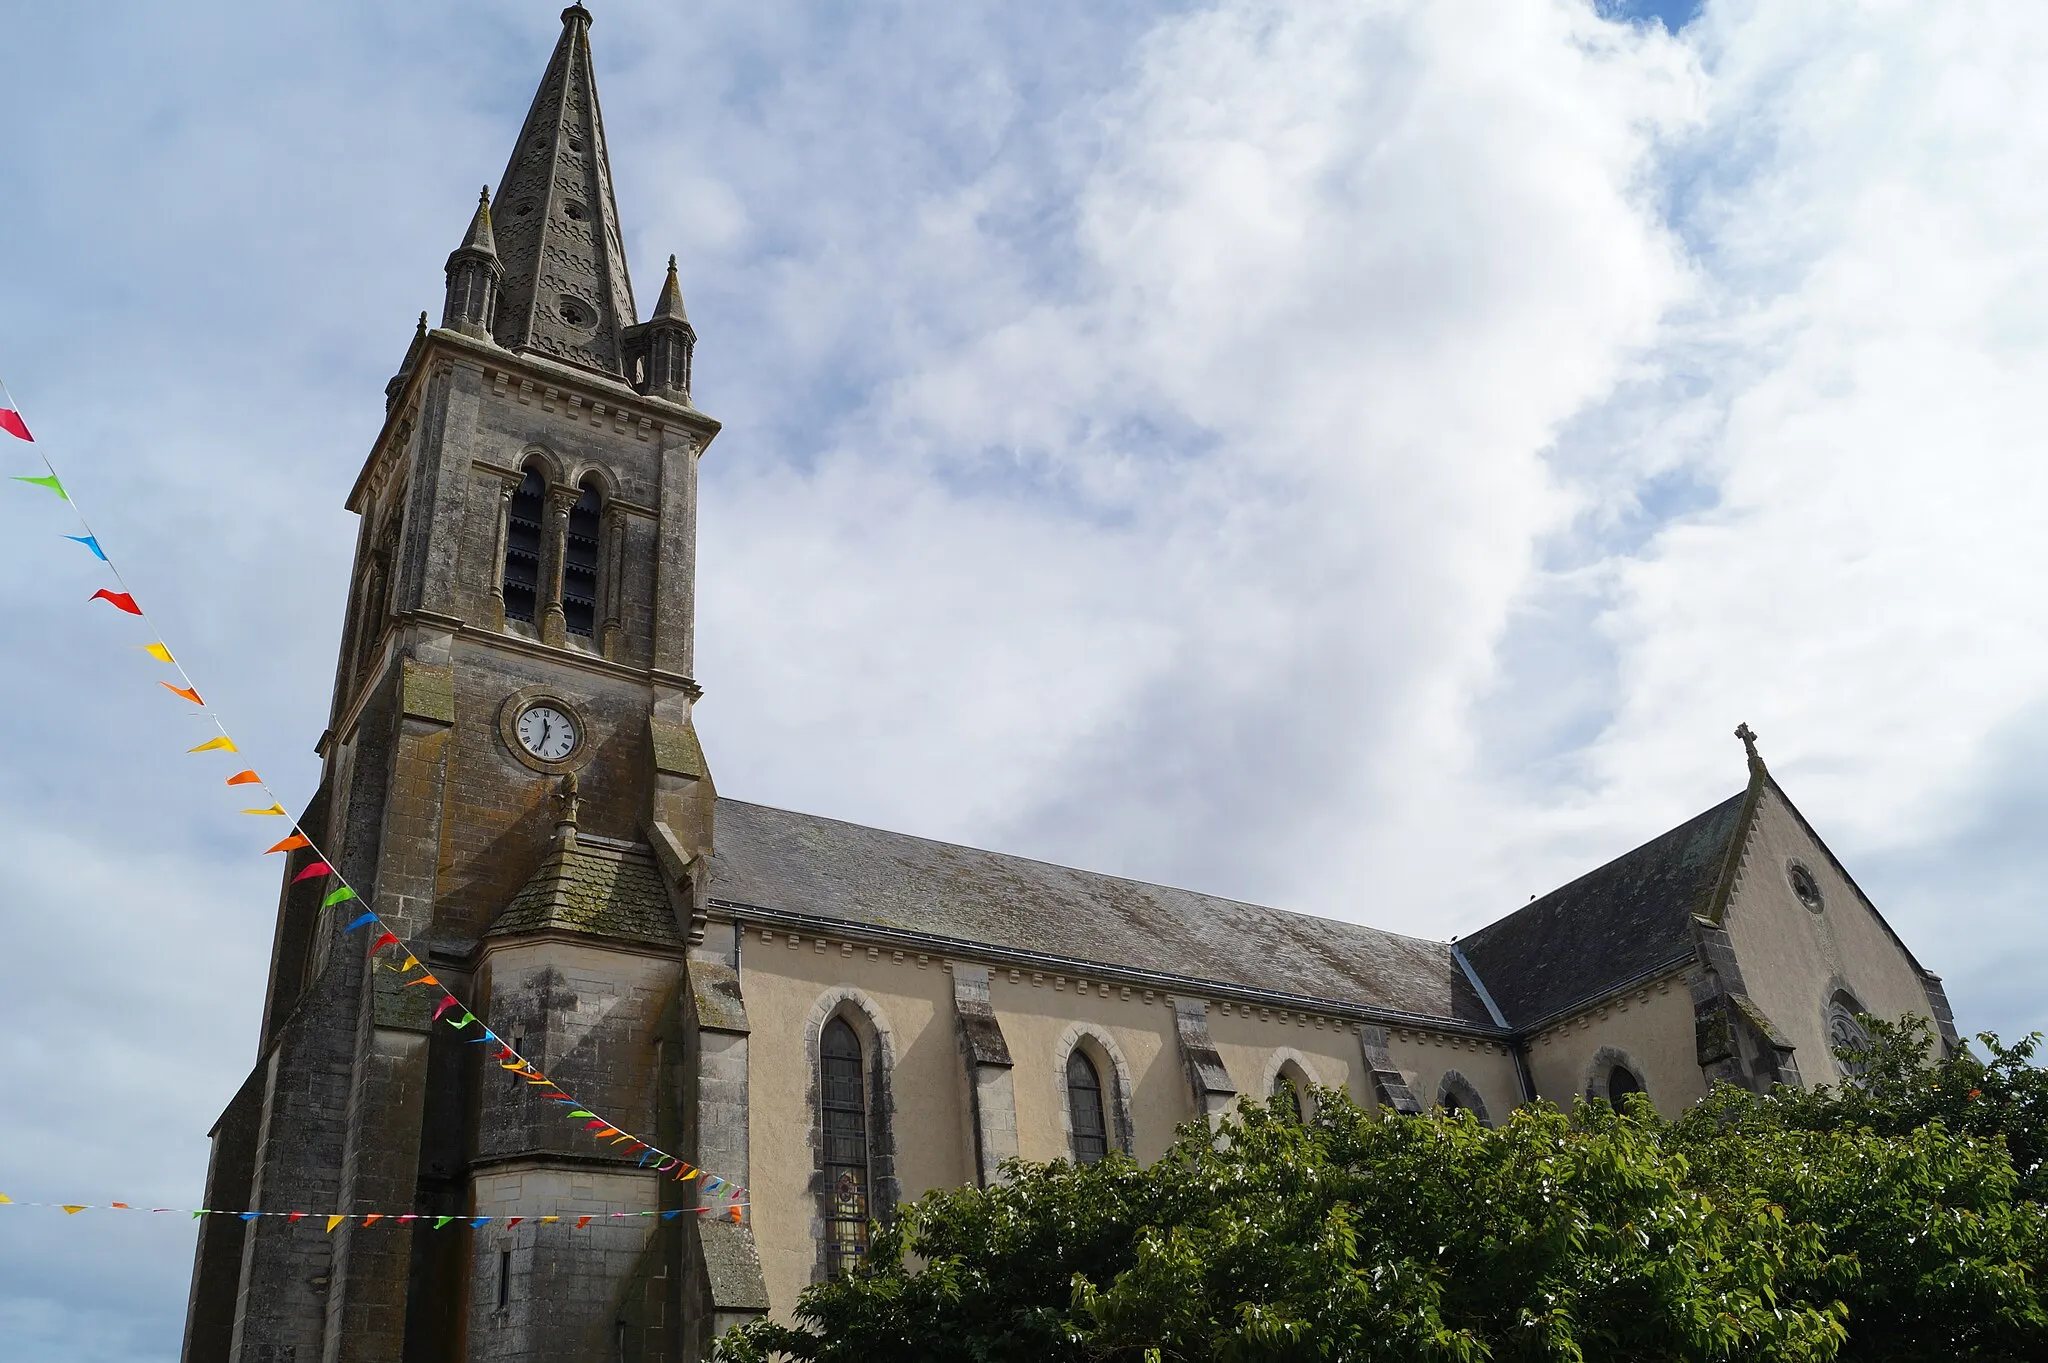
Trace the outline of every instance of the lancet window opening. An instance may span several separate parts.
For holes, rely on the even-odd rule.
[[[835,1275],[854,1271],[867,1247],[871,1180],[866,1071],[860,1039],[844,1020],[836,1017],[825,1026],[820,1039],[820,1101],[824,1154],[823,1167],[827,1188],[826,1239],[828,1268]]]
[[[593,637],[596,629],[600,551],[602,537],[602,496],[592,482],[585,482],[568,515],[564,553],[562,601],[567,633],[582,637]]]
[[[545,482],[536,470],[529,468],[511,497],[508,508],[502,583],[506,619],[532,624],[538,618],[543,541]]]
[[[1271,1096],[1281,1100],[1282,1115],[1288,1117],[1298,1125],[1304,1121],[1304,1107],[1300,1090],[1292,1077],[1284,1069],[1274,1074]]]
[[[1072,1155],[1076,1164],[1091,1164],[1104,1158],[1109,1150],[1103,1089],[1099,1073],[1090,1059],[1078,1045],[1068,1056],[1066,1071],[1072,1138]]]

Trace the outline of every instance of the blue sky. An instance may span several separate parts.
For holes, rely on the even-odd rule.
[[[1744,776],[1733,725],[1747,719],[1786,788],[1949,991],[1965,1028],[2040,1027],[2042,820],[2048,810],[2047,467],[2036,409],[2048,382],[2047,16],[2020,5],[1595,7],[1566,0],[1231,0],[1171,5],[605,3],[593,32],[621,209],[643,306],[673,251],[700,339],[698,401],[727,424],[704,471],[699,725],[724,793],[1432,935],[1462,933],[1725,797]],[[0,107],[0,372],[250,760],[295,798],[311,791],[355,529],[341,502],[382,416],[381,394],[484,182],[497,177],[557,30],[557,4],[176,5],[113,0],[11,13]],[[12,965],[0,1006],[0,1188],[18,1197],[189,1203],[202,1185],[206,1128],[250,1066],[276,886],[246,827],[181,754],[196,739],[139,660],[51,501],[0,498],[0,692],[10,748],[0,807],[0,902]],[[0,1360],[161,1360],[176,1355],[190,1253],[184,1225],[0,1218]]]

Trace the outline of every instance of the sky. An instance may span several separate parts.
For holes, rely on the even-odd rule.
[[[1774,774],[1949,993],[1965,1031],[2048,1026],[2040,911],[2048,809],[2048,470],[2038,409],[2048,361],[2048,8],[1997,3],[1615,4],[1569,0],[1213,0],[1182,4],[594,0],[596,61],[628,250],[644,307],[673,251],[697,331],[696,402],[726,423],[703,468],[698,726],[723,794],[1436,937],[1469,931],[1730,795],[1745,778],[1735,724],[1751,723]],[[288,802],[312,791],[356,527],[341,503],[382,420],[382,394],[484,183],[496,181],[558,30],[557,4],[440,0],[188,5],[106,0],[0,12],[0,375],[197,683]],[[126,621],[84,599],[105,581],[50,498],[0,495],[0,932],[0,1190],[22,1199],[191,1206],[203,1187],[207,1128],[253,1064],[277,867],[184,749],[204,735],[164,696]],[[191,1263],[188,1223],[19,1211],[0,1219],[0,1361],[108,1363],[176,1357]]]

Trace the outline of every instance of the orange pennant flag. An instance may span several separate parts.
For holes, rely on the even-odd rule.
[[[440,985],[438,979],[430,974],[424,974],[420,979],[408,982],[405,987],[414,987],[422,985]]]
[[[327,1218],[326,1227],[327,1232],[331,1234],[337,1226],[348,1218],[344,1215],[336,1214],[338,1215],[331,1215]]]
[[[170,652],[164,644],[159,642],[138,646],[157,660],[170,665],[174,660]]]
[[[275,804],[271,807],[256,809],[245,809],[239,812],[252,815],[273,816],[286,816],[287,812],[281,805]]]
[[[160,684],[180,697],[185,698],[198,705],[204,705],[203,701],[195,689],[177,687],[166,681],[160,681]]]
[[[131,1209],[130,1205],[123,1202],[113,1202],[108,1205],[114,1209]]]
[[[367,1214],[364,1218],[363,1223],[366,1227],[373,1224],[377,1220],[382,1219],[385,1214]]]
[[[244,770],[228,777],[225,783],[230,785],[261,784],[261,777],[253,770]]]
[[[291,851],[306,848],[312,845],[310,839],[299,833],[294,833],[267,850],[266,855],[274,853]]]
[[[193,753],[216,750],[234,752],[238,751],[236,745],[224,735],[207,741],[187,751]]]

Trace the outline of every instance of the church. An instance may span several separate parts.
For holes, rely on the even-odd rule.
[[[644,321],[629,281],[583,7],[573,4],[500,182],[448,259],[441,325],[421,325],[385,393],[386,418],[347,500],[361,522],[318,785],[301,825],[440,980],[567,1091],[747,1193],[736,1217],[693,1214],[717,1197],[616,1153],[431,1016],[427,1000],[365,954],[297,852],[285,870],[254,1066],[213,1127],[207,1207],[420,1212],[401,1225],[202,1217],[184,1344],[186,1363],[683,1363],[707,1357],[722,1330],[768,1312],[787,1317],[803,1289],[856,1263],[872,1224],[929,1189],[997,1180],[1004,1160],[1158,1158],[1180,1125],[1275,1095],[1307,1111],[1321,1086],[1395,1114],[1458,1108],[1495,1124],[1520,1104],[1639,1093],[1674,1114],[1723,1081],[1754,1088],[1842,1081],[1832,1045],[1859,1036],[1858,1015],[1925,1015],[1956,1045],[1947,999],[1771,776],[1747,727],[1726,800],[1457,942],[1437,942],[719,797],[693,725],[697,472],[721,426],[693,404],[694,331],[674,264]]]

